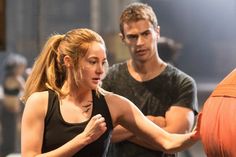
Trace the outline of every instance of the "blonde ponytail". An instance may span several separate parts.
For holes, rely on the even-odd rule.
[[[62,93],[60,89],[63,84],[65,80],[66,74],[63,67],[61,67],[62,64],[57,62],[61,62],[60,56],[58,54],[58,47],[61,41],[64,37],[64,35],[60,35],[56,34],[56,35],[51,36],[46,43],[43,48],[42,51],[36,60],[33,66],[32,71],[26,82],[25,90],[24,95],[22,99],[24,101],[26,101],[31,94],[35,92],[38,92],[43,91],[48,89],[52,89],[59,93],[59,94],[63,94]]]

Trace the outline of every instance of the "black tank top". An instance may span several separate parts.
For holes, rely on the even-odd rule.
[[[42,148],[42,152],[47,152],[55,149],[61,146],[66,143],[79,134],[84,130],[89,121],[89,120],[85,122],[81,123],[72,124],[64,121],[60,111],[59,100],[57,94],[49,89],[48,109],[45,120],[43,144]],[[88,145],[75,154],[73,157],[105,157],[107,153],[111,135],[113,127],[112,122],[111,116],[106,102],[103,95],[97,95],[95,91],[92,91],[93,101],[93,107],[92,116],[97,114],[101,114],[105,118],[107,129],[105,133],[96,141]]]

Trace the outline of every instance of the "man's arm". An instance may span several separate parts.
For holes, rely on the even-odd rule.
[[[162,128],[169,132],[174,133],[184,133],[189,132],[192,128],[194,124],[194,112],[190,109],[183,107],[177,106],[172,106],[166,113],[165,115],[165,119],[166,125],[163,127]],[[142,139],[136,136],[134,136],[128,139],[129,141],[142,146],[151,149],[155,149],[150,145],[149,145]],[[152,117],[152,119],[151,119],[154,123],[158,125],[158,123],[155,123],[155,121],[156,117]]]
[[[167,124],[166,127],[164,127],[165,130],[172,133],[185,133],[189,132],[193,128],[194,122],[194,114],[193,110],[190,109],[185,107],[177,106],[172,106],[166,113],[165,115],[166,123]]]

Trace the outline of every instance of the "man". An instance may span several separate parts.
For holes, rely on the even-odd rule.
[[[120,20],[120,36],[122,40],[128,48],[130,53],[131,58],[125,62],[113,65],[110,69],[106,77],[103,81],[103,88],[107,90],[124,96],[136,104],[139,109],[151,120],[156,124],[168,131],[174,133],[184,133],[190,131],[194,123],[194,113],[196,113],[197,108],[196,85],[193,79],[184,73],[161,59],[158,54],[157,44],[160,36],[160,28],[158,25],[156,16],[151,7],[145,4],[139,3],[132,3],[123,11]],[[126,157],[155,157],[159,156],[161,157],[165,154],[161,151],[153,151],[151,146],[145,143],[145,140],[137,138],[130,132],[121,126],[117,126],[113,131],[112,140],[117,143],[113,145],[109,156]]]

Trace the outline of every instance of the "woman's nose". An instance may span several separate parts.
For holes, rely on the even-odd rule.
[[[97,73],[102,74],[104,73],[104,68],[103,64],[98,64],[96,70]]]

